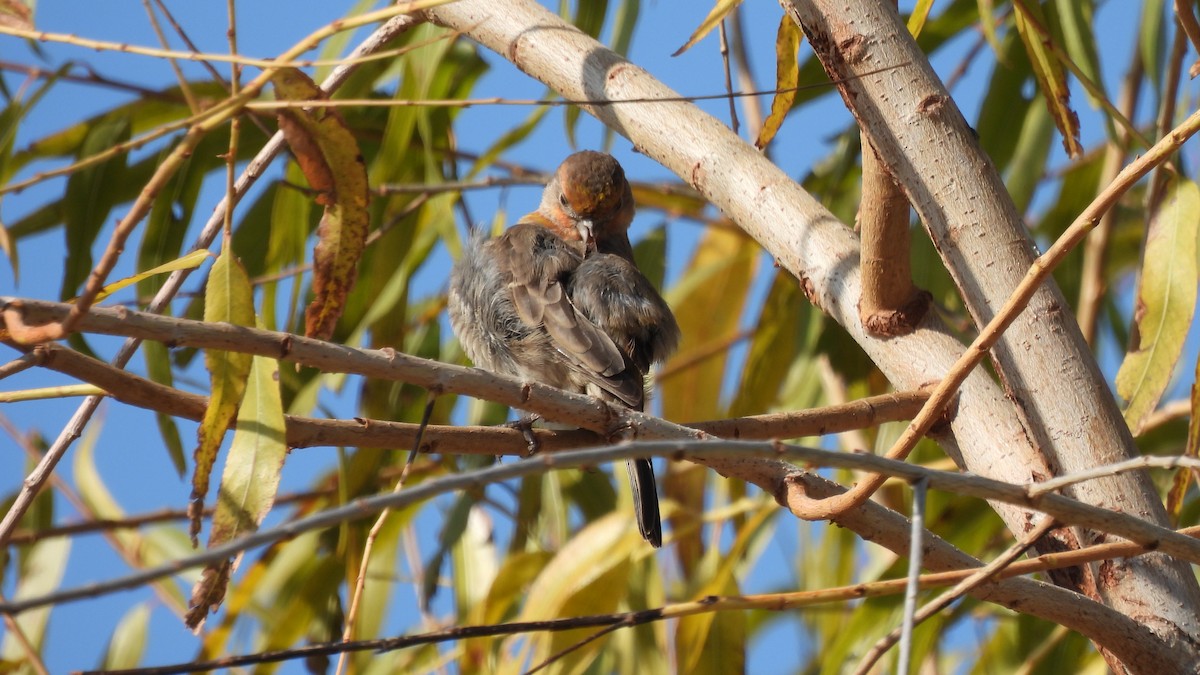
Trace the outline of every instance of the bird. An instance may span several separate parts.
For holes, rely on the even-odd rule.
[[[668,304],[636,265],[628,232],[635,210],[631,188],[618,161],[606,153],[586,150],[571,154],[561,163],[545,186],[539,206],[494,239],[474,232],[452,269],[448,297],[450,323],[466,354],[476,366],[489,371],[585,394],[641,412],[646,402],[646,377],[652,364],[663,362],[677,348],[681,332]],[[653,467],[649,459],[627,460],[637,523],[642,537],[656,548],[662,545],[662,527]]]

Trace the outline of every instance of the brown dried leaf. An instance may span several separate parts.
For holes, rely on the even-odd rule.
[[[315,201],[325,206],[313,259],[313,300],[306,311],[306,336],[327,339],[331,336],[344,308],[345,300],[355,281],[358,263],[365,247],[369,222],[367,210],[369,188],[365,166],[354,137],[335,110],[318,106],[310,109],[288,109],[280,112],[280,126],[309,183],[319,194]],[[326,96],[307,76],[295,69],[282,69],[273,79],[277,97],[288,100],[322,100]]]
[[[196,634],[201,629],[208,614],[216,610],[223,600],[230,578],[232,566],[230,561],[226,561],[207,566],[203,571],[200,579],[193,588],[189,604],[189,609],[185,617],[185,624]]]

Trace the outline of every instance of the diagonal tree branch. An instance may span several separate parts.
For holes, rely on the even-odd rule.
[[[929,397],[925,391],[886,394],[822,408],[692,423],[684,425],[715,436],[747,440],[787,439],[823,435],[873,427],[887,422],[911,419]],[[205,396],[184,392],[114,367],[57,344],[45,344],[32,350],[45,367],[102,388],[110,397],[127,404],[191,420],[200,420],[209,402]],[[286,440],[289,447],[340,446],[392,449],[412,449],[421,425],[372,419],[332,420],[287,415]],[[421,453],[507,455],[518,456],[528,454],[528,442],[521,430],[505,426],[500,427],[428,425],[420,449]],[[534,429],[539,449],[550,452],[604,443],[603,439],[592,431]],[[431,372],[442,364],[429,362]]]
[[[1030,449],[1054,475],[1117,462],[1138,455],[1132,436],[1070,310],[1049,273],[1061,254],[1077,245],[1120,194],[1150,168],[1168,157],[1162,151],[1196,132],[1185,124],[1180,138],[1165,138],[1137,164],[1126,168],[1117,183],[1098,198],[1041,259],[997,171],[890,2],[871,0],[851,6],[828,0],[788,0],[784,8],[805,31],[827,72],[834,78],[850,111],[905,189],[978,325],[987,327],[970,352],[979,357],[988,346],[1001,382],[1031,443]],[[1158,555],[1094,568],[1081,588],[1130,616],[1139,616],[1171,643],[1200,659],[1200,586],[1189,568]],[[1129,473],[1072,487],[1071,494],[1086,502],[1136,513],[1157,524],[1168,523],[1160,498],[1146,473]],[[1058,533],[1070,549],[1094,539],[1095,532]],[[902,440],[911,443],[921,436],[922,414]],[[911,65],[868,76],[882,66],[903,61]],[[973,451],[964,457],[970,470],[982,469]],[[1125,669],[1110,658],[1109,664],[1119,672]]]

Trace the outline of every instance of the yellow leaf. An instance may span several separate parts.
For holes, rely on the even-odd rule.
[[[736,672],[744,672],[746,645],[746,620],[743,612],[704,612],[681,618],[675,638],[675,652],[680,655],[680,672],[696,675]],[[719,551],[715,548],[708,549],[705,560],[698,574],[707,576],[692,595],[692,600],[697,601],[709,596],[740,595],[736,573],[740,565],[746,564],[745,557],[755,537],[777,512],[773,504],[765,504],[755,510],[738,529],[736,538],[728,551]]]
[[[763,125],[755,142],[757,148],[762,149],[772,140],[780,128],[785,117],[791,108],[796,96],[799,76],[797,53],[803,35],[796,23],[785,13],[777,29],[776,48],[776,65],[777,69],[776,90],[772,100],[771,110]]]
[[[209,403],[198,430],[198,444],[194,453],[195,463],[192,498],[189,509],[192,521],[191,534],[193,545],[197,544],[204,498],[208,491],[213,466],[224,435],[235,418],[244,393],[252,362],[252,355],[210,349],[205,352],[206,366],[210,374],[211,388]],[[227,248],[222,251],[210,272],[206,287],[204,318],[206,322],[222,322],[246,326],[255,325],[250,281],[241,265]]]
[[[911,14],[907,23],[907,28],[914,39],[919,36],[927,20],[933,4],[933,0],[918,0]]]
[[[526,601],[518,620],[534,620],[560,616],[575,616],[612,613],[625,597],[626,580],[633,554],[644,545],[631,525],[628,514],[614,512],[592,522],[571,539],[546,566],[526,594]],[[594,633],[593,628],[538,635],[530,638],[534,664],[577,643]],[[582,672],[594,659],[606,640],[596,640],[569,654],[555,663],[552,672]],[[512,666],[515,662],[510,660],[506,665]]]
[[[1128,402],[1124,415],[1131,430],[1138,434],[1147,416],[1152,412],[1169,383],[1189,329],[1197,296],[1197,232],[1200,227],[1200,187],[1192,181],[1179,178],[1149,226],[1135,310],[1135,330],[1131,336],[1129,350],[1116,377],[1117,392]]]
[[[678,56],[693,46],[704,37],[741,3],[741,0],[718,0],[715,6],[685,44],[673,53],[672,56]]]
[[[210,256],[210,251],[203,249],[199,249],[173,261],[168,262],[145,271],[106,285],[97,296],[96,302],[101,301],[116,292],[140,281],[161,274],[186,269],[194,269],[203,263]]]
[[[254,356],[245,392],[238,410],[235,434],[224,467],[208,543],[210,549],[256,531],[261,522],[274,502],[286,453],[284,413],[279,388],[278,362],[271,358]],[[223,600],[230,573],[237,568],[240,556],[232,561],[222,561],[208,566],[192,591],[193,607],[187,618],[189,627],[195,628],[211,610]]]

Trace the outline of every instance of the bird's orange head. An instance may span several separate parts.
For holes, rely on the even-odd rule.
[[[614,237],[625,238],[634,213],[634,206],[631,188],[619,163],[609,154],[592,151],[581,151],[571,155],[559,166],[544,193],[540,210],[542,215],[551,222],[560,235],[567,239],[583,241],[590,251],[598,240],[602,242]]]

